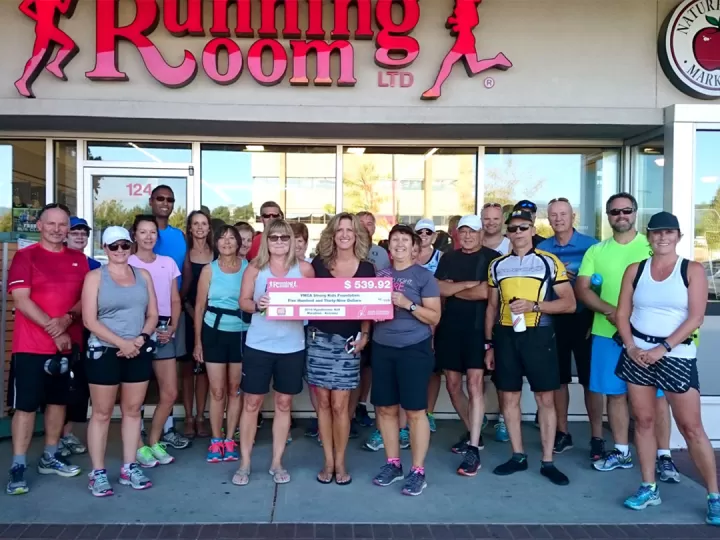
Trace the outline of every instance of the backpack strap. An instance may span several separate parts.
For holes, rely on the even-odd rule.
[[[687,288],[689,287],[688,270],[690,260],[683,258],[681,264],[680,270],[682,279],[685,286]]]
[[[648,259],[647,259],[640,261],[638,267],[636,275],[633,281],[633,290],[635,290],[641,277]]]

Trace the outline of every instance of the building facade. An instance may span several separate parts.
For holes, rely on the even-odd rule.
[[[720,303],[716,305],[720,243],[720,145],[720,48],[720,0],[432,0],[334,0],[17,0],[0,3],[0,236],[9,254],[18,240],[34,238],[36,211],[48,202],[62,202],[91,223],[95,233],[87,254],[99,254],[101,229],[110,224],[127,225],[134,214],[146,207],[152,187],[168,183],[178,198],[172,222],[181,227],[188,212],[205,206],[225,222],[258,221],[259,205],[266,200],[278,200],[289,219],[308,224],[311,250],[329,217],[339,211],[371,210],[378,218],[377,241],[396,223],[431,217],[442,230],[452,215],[477,212],[485,202],[511,203],[526,197],[538,203],[540,232],[549,232],[545,210],[552,197],[567,197],[576,209],[578,230],[604,239],[609,233],[602,205],[610,194],[630,190],[640,202],[639,227],[662,208],[677,213],[683,228],[682,254],[707,265],[711,300],[702,333],[699,359],[704,418],[711,437],[720,444],[720,374],[711,351],[720,347]],[[3,330],[7,341],[12,315],[3,288]],[[582,395],[573,389],[573,413],[582,418]],[[530,396],[524,411],[535,413]]]

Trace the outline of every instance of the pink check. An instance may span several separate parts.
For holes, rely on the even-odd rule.
[[[392,320],[394,310],[391,297],[393,290],[392,278],[314,278],[282,279],[272,278],[267,281],[267,293],[270,299],[270,304],[266,312],[267,319],[284,320]]]

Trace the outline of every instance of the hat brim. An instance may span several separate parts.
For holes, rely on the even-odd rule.
[[[647,231],[651,232],[665,230],[675,230],[679,231],[681,230],[679,226],[659,226],[657,227],[652,227],[654,228],[647,227]]]
[[[513,220],[519,220],[524,221],[528,223],[532,223],[532,220],[525,217],[519,216],[510,216],[512,217],[508,217],[505,221],[505,225],[507,225]]]
[[[88,231],[92,230],[88,225],[84,224],[77,224],[71,227],[70,226],[70,230],[80,229],[84,229]]]

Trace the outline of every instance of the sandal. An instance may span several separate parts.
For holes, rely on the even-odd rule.
[[[248,484],[249,480],[250,470],[248,469],[238,468],[233,476],[232,481],[233,484],[239,486],[244,486]]]
[[[184,430],[183,434],[186,438],[190,439],[194,439],[196,436],[195,421],[191,419],[190,421],[186,419],[184,423]]]
[[[320,473],[319,472],[316,478],[319,483],[324,484],[331,484],[333,481],[333,475],[335,474],[333,470],[324,468]]]
[[[346,486],[351,484],[352,482],[352,477],[350,474],[346,473],[335,473],[334,476],[336,484],[340,486]],[[340,479],[343,478],[343,480]]]
[[[199,417],[201,418],[196,418],[195,423],[197,427],[197,436],[200,438],[209,438],[210,434],[206,427],[206,422],[204,417]]]
[[[269,472],[270,475],[273,476],[273,481],[277,484],[285,484],[290,482],[291,478],[287,470],[283,468],[277,469],[270,469]]]

